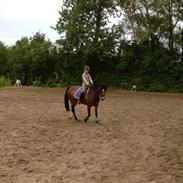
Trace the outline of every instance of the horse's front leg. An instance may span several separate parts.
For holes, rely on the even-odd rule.
[[[72,105],[71,108],[73,114],[76,121],[77,120],[78,122],[78,119],[75,113],[75,105]]]
[[[86,122],[87,122],[91,114],[91,106],[87,106],[88,116],[83,120]]]
[[[96,123],[99,123],[98,116],[98,106],[95,106],[95,113],[96,119]]]

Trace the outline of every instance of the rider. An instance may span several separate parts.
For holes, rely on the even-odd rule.
[[[88,66],[84,66],[84,71],[82,75],[82,85],[81,94],[79,100],[79,104],[80,102],[83,97],[85,93],[87,88],[92,85],[93,85],[93,81],[89,72],[90,72],[90,67]]]

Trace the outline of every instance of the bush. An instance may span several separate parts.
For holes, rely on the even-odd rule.
[[[46,83],[46,87],[57,87],[58,86],[56,80],[54,79],[50,79],[52,78],[48,79]]]
[[[42,86],[41,81],[40,80],[37,80],[33,81],[33,86],[38,86],[36,87]]]
[[[1,76],[0,79],[0,87],[10,86],[11,85],[11,81],[7,79],[3,76]]]
[[[99,83],[105,83],[108,87],[115,88],[119,87],[119,86],[122,81],[119,75],[118,75],[114,73],[106,73],[108,72],[104,73],[105,72],[101,73],[103,72],[96,74],[98,75],[93,76],[94,82]]]

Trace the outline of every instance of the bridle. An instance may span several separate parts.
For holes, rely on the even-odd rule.
[[[101,90],[99,93],[99,97],[101,101],[105,100],[105,91],[106,90],[102,89]],[[102,92],[101,93],[101,91],[102,91]]]

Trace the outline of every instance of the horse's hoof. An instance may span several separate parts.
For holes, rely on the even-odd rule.
[[[74,116],[69,116],[69,119],[72,119],[73,117]]]
[[[99,121],[97,119],[96,123],[99,124]]]
[[[87,122],[87,119],[84,119],[84,122]]]

